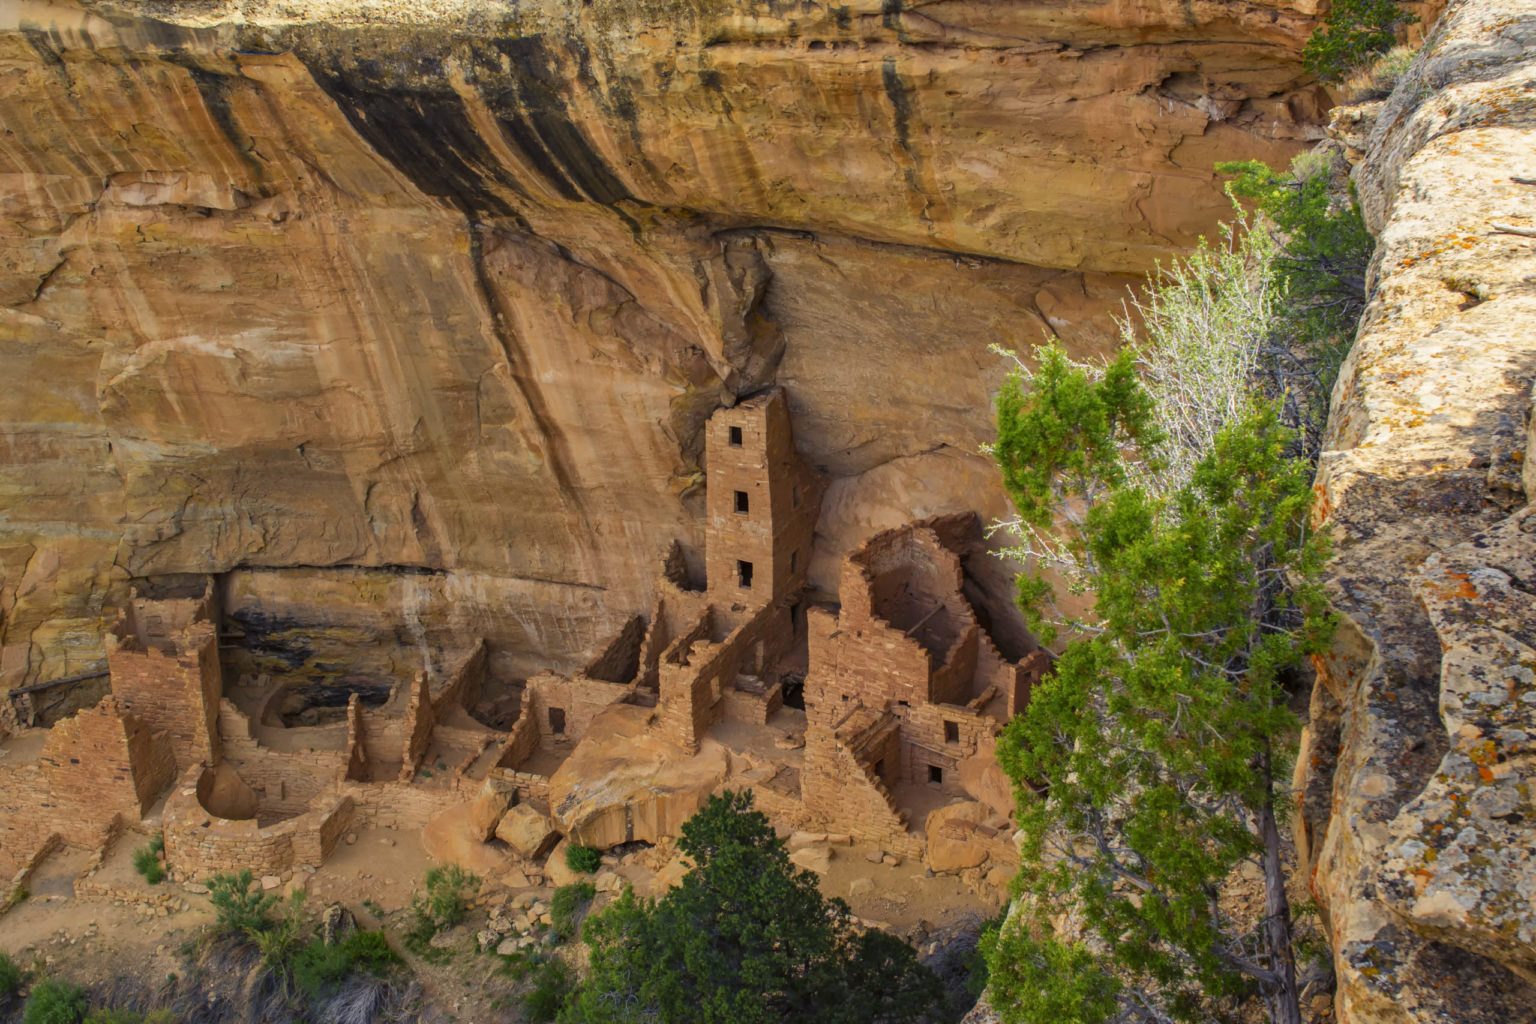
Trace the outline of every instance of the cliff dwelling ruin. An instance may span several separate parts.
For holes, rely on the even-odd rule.
[[[294,657],[279,657],[222,608],[220,581],[209,577],[142,581],[107,639],[107,694],[63,716],[48,725],[32,690],[12,696],[0,775],[0,873],[21,885],[59,850],[84,858],[76,887],[84,887],[126,830],[160,827],[170,874],[185,883],[239,868],[275,878],[320,868],[350,830],[379,825],[422,832],[429,852],[530,884],[558,871],[551,848],[562,840],[598,847],[667,843],[708,795],[722,787],[751,787],[780,830],[795,833],[798,861],[825,871],[833,846],[867,843],[890,862],[920,861],[936,872],[962,872],[975,890],[999,885],[1013,864],[1009,788],[992,758],[995,737],[1050,662],[1040,650],[1003,654],[966,592],[965,558],[986,555],[975,514],[933,517],[872,536],[842,562],[840,606],[807,586],[822,482],[797,454],[786,394],[775,388],[715,412],[706,425],[706,542],[700,558],[674,541],[663,559],[650,614],[633,616],[578,672],[540,672],[499,697],[488,693],[487,644],[421,657],[428,666],[387,682],[338,671],[333,654],[304,663],[325,677],[318,685]]]

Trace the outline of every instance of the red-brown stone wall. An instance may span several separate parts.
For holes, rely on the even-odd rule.
[[[214,762],[220,755],[217,718],[222,686],[214,628],[210,623],[196,622],[178,636],[174,652],[168,653],[154,647],[140,649],[129,641],[108,644],[108,662],[113,695],[120,700],[124,708],[156,730],[168,733],[179,766]]]

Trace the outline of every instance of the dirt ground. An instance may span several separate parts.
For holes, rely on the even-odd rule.
[[[132,867],[133,851],[151,841],[154,819],[115,840],[90,882],[111,895],[76,892],[76,881],[92,860],[87,852],[64,849],[47,858],[30,883],[30,895],[0,919],[0,948],[24,967],[71,980],[99,991],[138,981],[148,986],[188,969],[186,957],[215,920],[202,886],[165,882],[151,887]],[[425,960],[406,951],[401,938],[411,918],[409,908],[433,862],[420,833],[362,826],[348,834],[320,870],[294,872],[280,891],[302,889],[310,913],[336,902],[350,910],[364,928],[384,927],[422,988],[423,1019],[487,1024],[520,1021],[515,997],[523,985],[501,957],[480,949],[475,935],[486,928],[489,913],[537,899],[548,901],[554,889],[547,886],[510,890],[491,872],[467,920],[439,940],[442,947]],[[1002,898],[981,899],[954,877],[931,875],[920,863],[884,864],[874,846],[835,846],[829,870],[822,878],[822,893],[845,899],[856,917],[911,941],[921,951],[945,933],[973,926],[995,912]],[[609,854],[595,879],[610,871],[648,893],[656,883],[645,848],[636,848],[625,858]],[[605,891],[593,905],[598,910],[617,894]],[[870,880],[852,896],[849,889],[860,879]],[[579,960],[581,950],[569,947],[563,955]]]

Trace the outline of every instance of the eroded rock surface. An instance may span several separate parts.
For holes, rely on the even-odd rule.
[[[273,594],[296,629],[352,629],[365,609],[408,599],[401,643],[454,646],[485,636],[502,677],[566,668],[651,600],[654,566],[667,542],[700,536],[700,425],[712,409],[773,381],[788,387],[802,452],[829,476],[813,579],[831,589],[840,554],[877,529],[964,507],[999,516],[1004,500],[976,446],[989,435],[988,397],[1003,373],[987,343],[1033,344],[1048,327],[1081,354],[1106,349],[1126,281],[1212,227],[1225,208],[1211,162],[1251,155],[1282,163],[1315,129],[1323,103],[1296,60],[1315,15],[1310,2],[772,4],[538,0],[513,6],[478,2],[130,3],[0,6],[0,340],[0,656],[0,688],[99,669],[101,622],[135,575],[239,570],[237,585]],[[993,582],[998,617],[1009,614],[1005,573]]]
[[[598,714],[583,740],[550,778],[549,793],[552,820],[561,834],[578,843],[603,849],[631,841],[657,842],[681,834],[681,827],[730,776],[731,754],[716,740],[702,739],[697,754],[684,755],[666,733],[653,727],[651,708],[617,704]]]
[[[1534,482],[1527,460],[1532,381],[1536,376],[1536,242],[1505,227],[1530,230],[1536,221],[1536,14],[1528,4],[1461,0],[1451,3],[1394,95],[1372,111],[1369,132],[1352,112],[1336,121],[1361,157],[1353,175],[1378,248],[1372,270],[1372,301],[1334,396],[1329,444],[1317,480],[1320,514],[1336,541],[1329,591],[1343,621],[1336,647],[1320,669],[1299,776],[1303,785],[1300,839],[1332,932],[1340,1019],[1355,1024],[1529,1020],[1536,993],[1530,983],[1531,904],[1527,707],[1530,537],[1521,527]]]

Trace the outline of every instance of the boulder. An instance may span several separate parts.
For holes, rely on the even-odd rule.
[[[586,879],[587,876],[570,868],[566,862],[566,852],[570,844],[569,840],[562,839],[551,851],[545,862],[544,875],[550,885],[557,887],[568,885]]]
[[[992,812],[988,805],[972,801],[954,804],[934,810],[927,818],[925,828],[928,841],[927,855],[929,866],[936,872],[955,872],[981,865],[989,856],[989,836],[982,832],[997,834],[982,824]]]
[[[495,837],[507,843],[514,853],[525,860],[534,861],[543,858],[558,841],[560,837],[547,816],[531,805],[521,804],[508,809],[496,827]]]
[[[685,755],[658,729],[651,727],[652,709],[630,705],[613,705],[594,717],[583,739],[550,779],[551,812],[556,828],[576,842],[603,849],[634,840],[654,841],[679,834],[681,826],[729,776],[730,758],[724,746],[705,738],[697,755]]]
[[[991,754],[984,752],[962,760],[958,767],[958,779],[963,790],[974,800],[985,804],[995,812],[1005,817],[1010,816],[1014,808],[1014,797],[1011,782]]]
[[[487,778],[470,806],[469,823],[471,831],[483,842],[492,838],[501,819],[512,806],[516,798],[515,790],[509,785],[494,778]]]
[[[826,874],[830,869],[830,863],[833,855],[831,847],[823,845],[799,848],[788,855],[790,862],[800,868],[820,874]]]

